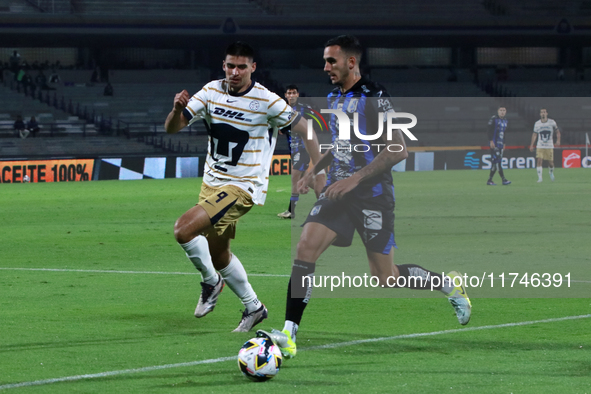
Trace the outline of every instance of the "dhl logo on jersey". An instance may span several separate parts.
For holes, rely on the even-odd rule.
[[[247,118],[243,118],[244,112],[234,111],[229,109],[225,109],[220,107],[215,107],[214,111],[213,111],[212,115],[216,115],[226,117],[226,118],[238,120],[246,122],[251,122],[252,120]]]

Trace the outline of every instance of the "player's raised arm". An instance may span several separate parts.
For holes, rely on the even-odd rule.
[[[183,111],[187,106],[190,98],[189,94],[185,89],[175,95],[172,111],[168,115],[165,122],[165,129],[167,133],[176,133],[185,127],[189,124],[189,120],[183,115]]]

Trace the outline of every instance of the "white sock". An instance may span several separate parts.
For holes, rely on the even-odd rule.
[[[238,297],[243,303],[249,313],[255,311],[260,308],[261,304],[257,297],[257,296],[249,282],[246,272],[242,264],[236,256],[233,254],[228,266],[221,270],[219,272],[227,285]]]
[[[537,167],[536,170],[537,168],[538,179],[540,179],[541,181],[542,177],[542,167]]]
[[[549,173],[552,177],[553,173],[554,167],[549,167],[548,170],[549,168]]]
[[[285,323],[283,330],[288,330],[290,333],[291,337],[294,342],[296,341],[296,336],[299,326],[299,325],[292,321],[286,320]]]
[[[215,285],[219,279],[212,262],[209,250],[209,246],[207,240],[203,235],[199,235],[190,241],[184,244],[179,244],[185,251],[188,258],[200,272],[202,276],[203,282],[211,285]]]

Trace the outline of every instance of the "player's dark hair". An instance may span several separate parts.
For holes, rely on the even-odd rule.
[[[499,105],[498,109],[503,108],[507,109],[506,108],[506,106],[504,105]]]
[[[292,84],[285,86],[285,92],[287,92],[289,90],[296,90],[299,94],[299,89],[297,85],[293,84]]]
[[[358,63],[360,62],[362,57],[363,49],[358,39],[351,35],[341,35],[328,40],[325,44],[325,47],[334,46],[340,46],[342,51],[347,54],[352,55],[356,58]]]
[[[253,61],[255,52],[253,48],[247,43],[241,41],[237,41],[229,45],[226,49],[226,55],[241,57],[246,57]]]

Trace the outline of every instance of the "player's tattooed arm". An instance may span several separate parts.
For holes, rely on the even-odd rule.
[[[561,134],[559,129],[556,129],[556,142],[555,146],[558,147],[561,145]]]
[[[348,178],[336,182],[326,189],[325,196],[330,199],[341,199],[344,195],[352,190],[362,182],[380,174],[386,171],[391,171],[392,166],[407,158],[408,154],[403,136],[401,130],[394,130],[392,134],[392,139],[385,141],[386,145],[393,146],[393,152],[386,148],[382,149],[372,162],[358,171]]]
[[[173,109],[168,115],[165,122],[165,129],[167,133],[176,133],[188,125],[189,121],[182,113],[186,107],[189,101],[190,97],[187,91],[183,89],[183,91],[175,95],[173,103]]]

